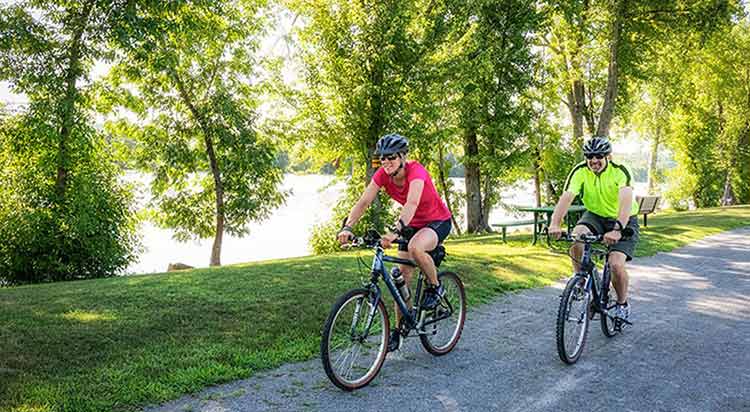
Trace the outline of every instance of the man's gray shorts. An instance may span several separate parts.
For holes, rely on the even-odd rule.
[[[589,228],[593,233],[602,235],[612,230],[617,227],[616,219],[606,218],[588,211],[586,211],[576,224],[583,225]],[[631,216],[626,227],[633,229],[634,233],[629,239],[621,240],[610,247],[610,251],[618,251],[624,253],[627,257],[627,262],[633,259],[635,247],[639,239],[639,226],[637,216]]]

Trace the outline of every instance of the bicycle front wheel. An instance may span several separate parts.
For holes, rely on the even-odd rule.
[[[342,296],[334,305],[323,329],[321,344],[321,358],[327,377],[339,388],[349,391],[363,387],[370,383],[378,373],[386,356],[389,334],[389,321],[387,312],[381,299],[374,303],[367,289],[355,289]]]
[[[561,296],[558,312],[556,332],[558,353],[561,360],[569,365],[575,363],[581,355],[587,337],[591,315],[591,293],[585,289],[586,278],[574,275],[568,282]]]
[[[466,311],[466,298],[463,284],[457,274],[450,272],[442,272],[438,276],[445,290],[445,294],[436,309],[426,313],[425,323],[428,323],[420,333],[420,339],[423,346],[428,352],[436,356],[446,355],[455,347],[460,338],[465,321]]]

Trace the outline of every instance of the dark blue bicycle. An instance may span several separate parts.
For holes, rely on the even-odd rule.
[[[326,374],[333,383],[341,389],[349,391],[366,386],[376,377],[385,359],[389,341],[390,321],[378,282],[381,277],[397,305],[402,316],[397,329],[404,339],[414,332],[418,335],[423,346],[429,353],[438,356],[449,353],[460,339],[466,315],[466,302],[463,284],[457,274],[450,272],[439,272],[438,277],[445,290],[445,294],[434,309],[425,309],[421,307],[424,277],[420,270],[412,306],[408,307],[385,264],[387,262],[417,267],[414,261],[385,255],[380,243],[380,234],[370,230],[365,236],[352,239],[352,246],[372,248],[374,252],[371,268],[370,280],[360,288],[351,290],[339,298],[332,308],[323,328],[321,344],[321,357]],[[441,244],[430,254],[438,267],[446,251]],[[393,243],[404,244],[404,240],[398,239]]]
[[[587,338],[590,321],[594,319],[595,314],[599,314],[602,331],[606,337],[612,337],[622,330],[622,325],[631,323],[612,315],[616,302],[614,289],[610,287],[611,275],[611,270],[608,262],[609,250],[593,247],[603,241],[603,235],[585,234],[575,237],[563,232],[561,239],[573,242],[579,242],[584,244],[584,250],[580,264],[581,270],[572,277],[568,282],[560,297],[556,326],[557,347],[559,356],[564,363],[573,364],[578,360],[583,350]],[[603,259],[603,269],[600,273],[594,262],[594,258]],[[633,235],[632,229],[626,227],[622,232],[623,239]]]

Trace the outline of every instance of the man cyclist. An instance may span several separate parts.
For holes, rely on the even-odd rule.
[[[558,202],[553,213],[548,234],[558,240],[561,234],[561,223],[575,197],[580,196],[587,210],[578,222],[573,232],[576,237],[582,234],[604,234],[603,242],[610,247],[609,263],[613,274],[612,282],[617,294],[617,300],[614,316],[628,321],[630,314],[630,307],[627,300],[629,279],[624,262],[632,260],[635,247],[639,238],[638,207],[633,200],[632,175],[626,167],[611,161],[611,144],[605,137],[592,137],[583,147],[585,160],[574,167],[567,177],[563,193]],[[573,258],[573,267],[576,272],[580,271],[579,263],[583,252],[583,245],[575,242],[571,249]],[[635,232],[628,240],[621,240],[621,230],[627,226]]]
[[[373,176],[371,181],[351,211],[337,238],[341,244],[347,243],[352,235],[352,228],[374,200],[381,188],[393,199],[403,206],[395,228],[408,242],[408,246],[399,244],[398,257],[414,260],[425,275],[428,283],[423,296],[422,306],[428,309],[436,307],[444,291],[438,280],[436,267],[429,252],[436,248],[451,232],[451,213],[437,192],[429,174],[419,162],[405,160],[408,149],[408,140],[399,134],[388,134],[381,137],[376,144],[374,155],[380,159],[382,165]],[[397,330],[393,330],[390,337],[389,352],[397,349],[400,344],[400,335]],[[382,236],[381,243],[384,248],[390,248],[392,242],[398,238],[398,234],[390,233]],[[406,265],[400,265],[400,269],[408,286],[414,268]],[[395,312],[398,320],[400,313],[397,308]]]

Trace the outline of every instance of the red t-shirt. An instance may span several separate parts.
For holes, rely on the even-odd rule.
[[[451,213],[443,201],[438,194],[427,170],[418,162],[414,161],[410,161],[405,164],[406,182],[404,186],[398,186],[393,182],[393,178],[388,175],[381,166],[373,176],[372,181],[380,187],[384,187],[387,194],[393,199],[402,205],[406,204],[410,183],[415,180],[422,180],[424,183],[422,194],[414,216],[408,225],[417,228],[421,228],[434,221],[443,221],[451,218]]]

